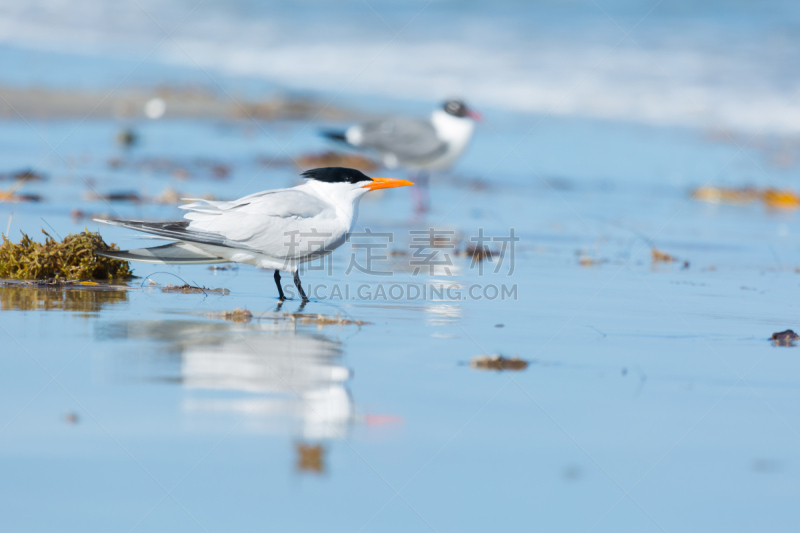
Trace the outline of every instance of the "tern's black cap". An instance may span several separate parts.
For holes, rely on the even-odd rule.
[[[302,176],[308,179],[329,183],[355,183],[360,182],[373,181],[372,179],[361,172],[354,169],[339,167],[326,167],[322,168],[313,169],[303,172]]]

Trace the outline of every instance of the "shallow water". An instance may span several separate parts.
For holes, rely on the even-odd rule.
[[[138,278],[123,291],[0,288],[4,345],[0,446],[3,468],[4,529],[19,531],[124,529],[131,530],[278,530],[472,531],[520,527],[597,531],[793,529],[797,492],[798,362],[793,349],[771,347],[768,336],[795,323],[798,251],[792,237],[796,212],[770,212],[759,206],[715,206],[689,200],[688,186],[701,184],[732,156],[736,164],[718,180],[732,183],[763,155],[708,141],[696,133],[587,122],[550,120],[518,150],[532,167],[505,160],[475,188],[517,133],[514,122],[498,112],[455,175],[433,181],[431,214],[423,218],[413,215],[410,197],[403,189],[362,203],[359,226],[396,233],[391,249],[409,253],[409,229],[450,228],[464,239],[483,227],[488,235],[503,235],[513,226],[520,237],[512,276],[488,263],[482,277],[466,257],[454,257],[450,276],[414,274],[405,254],[384,263],[393,276],[384,280],[348,269],[349,246],[334,254],[330,272],[304,273],[306,284],[368,285],[372,295],[381,284],[458,283],[463,292],[438,300],[316,299],[303,308],[293,300],[278,310],[271,275],[246,266],[224,271],[135,265]],[[143,145],[124,155],[112,143],[118,123],[90,122],[66,139],[59,151],[74,159],[74,171],[58,158],[43,159],[48,180],[23,186],[46,197],[45,203],[10,205],[12,234],[52,227],[60,235],[97,224],[69,217],[73,208],[125,217],[167,218],[179,215],[174,206],[81,200],[86,191],[130,190],[152,195],[170,186],[190,194],[236,195],[293,183],[295,171],[288,167],[260,172],[258,158],[277,154],[267,134],[289,140],[304,124],[263,124],[264,131],[248,136],[240,125],[158,122],[139,125]],[[200,156],[231,166],[230,177],[221,181],[198,170],[189,179],[106,166],[112,156],[133,160],[166,156],[190,163]],[[14,168],[44,157],[48,150],[23,122],[0,124],[0,136],[16,140],[17,151],[2,153],[3,167]],[[496,353],[519,356],[531,362],[525,371],[500,373],[469,368],[472,356]],[[462,299],[473,283],[517,285],[519,299]],[[230,289],[230,295],[162,293],[161,286],[183,282]],[[300,312],[367,321],[365,325],[315,325],[285,314]],[[147,241],[117,228],[100,228],[106,238],[128,248]],[[35,124],[55,143],[76,126],[71,122]],[[245,307],[255,316],[248,324],[213,318],[214,313]],[[761,165],[753,184],[788,182],[784,172]],[[649,242],[688,263],[651,264]],[[301,133],[291,153],[324,147],[312,134]],[[631,158],[596,158],[593,142],[631,154]],[[579,255],[593,258],[595,266],[580,266]]]
[[[5,504],[0,523],[8,531],[171,530],[479,531],[509,529],[608,531],[793,531],[797,522],[800,367],[794,348],[772,347],[770,334],[796,325],[799,252],[796,242],[797,211],[696,202],[688,191],[703,184],[792,187],[795,170],[774,164],[770,145],[739,146],[692,129],[641,126],[617,122],[510,113],[490,107],[468,154],[451,175],[433,177],[430,214],[414,215],[412,197],[405,189],[364,198],[357,228],[393,233],[392,256],[379,264],[391,276],[371,276],[350,267],[351,245],[337,251],[323,270],[303,273],[314,299],[306,306],[291,300],[279,308],[271,273],[244,266],[228,270],[135,265],[136,280],[115,289],[81,288],[65,290],[0,285],[0,330],[4,348],[0,364],[0,496]],[[86,200],[86,196],[131,191],[151,199],[170,187],[185,196],[233,197],[297,182],[297,171],[281,160],[327,147],[306,122],[53,120],[0,122],[0,169],[37,168],[47,179],[22,185],[20,191],[43,195],[43,203],[0,204],[0,215],[14,237],[43,229],[60,236],[89,227],[125,248],[144,246],[150,239],[71,215],[73,210],[124,218],[167,219],[181,216],[175,204]],[[450,230],[460,250],[482,227],[489,236],[519,235],[514,263],[485,262],[483,275],[467,256],[453,256],[448,270],[414,272],[411,230]],[[520,372],[481,371],[468,366],[472,356],[497,353],[524,358],[530,365]],[[425,106],[375,98],[361,102],[365,109],[387,106],[425,114]],[[160,289],[185,282],[231,293],[175,294]],[[142,142],[128,151],[113,141],[122,127],[134,127]],[[483,287],[516,286],[516,298],[487,298]],[[225,321],[217,314],[239,308],[253,312],[250,322]],[[427,286],[427,299],[391,298],[410,287]],[[651,263],[651,246],[679,258],[673,263]],[[366,324],[329,324],[316,315]],[[451,288],[443,296],[430,297],[430,286]],[[223,179],[213,172],[214,164],[230,169]],[[478,284],[480,299],[470,298],[469,288]]]

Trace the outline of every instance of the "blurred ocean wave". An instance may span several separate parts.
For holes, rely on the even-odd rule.
[[[0,41],[13,46],[138,60],[148,55],[164,64],[206,69],[215,73],[264,79],[286,89],[387,96],[428,102],[459,94],[478,105],[513,110],[762,133],[795,133],[800,131],[800,71],[792,67],[800,57],[800,7],[784,1],[755,5],[733,2],[708,2],[698,5],[688,2],[635,3],[619,2],[502,2],[489,4],[469,1],[428,2],[410,1],[329,2],[312,0],[296,3],[251,0],[159,3],[152,0],[119,4],[97,0],[36,0],[23,4],[0,2]]]

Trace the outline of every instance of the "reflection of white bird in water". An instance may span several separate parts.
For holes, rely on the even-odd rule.
[[[160,356],[148,360],[154,365],[150,368],[136,364],[151,377],[181,384],[184,388],[203,392],[187,396],[182,404],[186,411],[207,413],[222,412],[248,414],[248,422],[258,428],[283,431],[285,421],[301,423],[300,437],[313,440],[343,437],[356,419],[355,404],[347,386],[353,374],[343,363],[343,344],[315,329],[311,332],[280,315],[273,315],[273,319],[249,324],[240,324],[203,320],[139,320],[112,324],[105,332],[112,338],[135,340],[156,341],[165,345],[166,353],[179,355],[179,375],[175,376],[174,360]]]
[[[296,187],[259,192],[233,201],[215,201],[199,200],[180,207],[186,210],[185,221],[152,223],[139,221],[94,219],[99,222],[137,230],[177,241],[163,246],[122,251],[101,252],[106,256],[129,261],[176,264],[197,264],[237,262],[275,270],[274,277],[281,301],[286,298],[280,283],[280,270],[292,272],[297,290],[304,301],[308,300],[301,284],[298,271],[300,264],[328,255],[342,244],[356,222],[358,202],[365,193],[372,190],[412,185],[409,181],[387,178],[371,178],[356,170],[336,167],[308,170],[302,174],[308,181]]]
[[[328,138],[344,142],[353,147],[374,151],[379,155],[384,165],[389,168],[403,167],[418,172],[418,182],[423,189],[427,182],[427,171],[445,169],[451,166],[465,150],[472,136],[475,120],[481,120],[480,114],[470,109],[461,100],[448,100],[441,108],[434,111],[429,120],[424,120],[396,117],[372,121],[352,126],[342,132],[329,131],[322,133]],[[418,207],[425,209],[426,199],[418,197]],[[428,194],[423,190],[419,194]]]
[[[181,380],[184,387],[192,389],[212,389],[267,394],[269,398],[238,399],[224,398],[190,400],[185,406],[191,410],[240,410],[256,414],[277,416],[286,415],[297,416],[302,422],[302,436],[307,439],[339,438],[345,434],[355,415],[353,400],[345,385],[351,374],[349,369],[339,364],[342,353],[340,344],[323,336],[298,334],[288,331],[277,331],[273,334],[261,334],[254,332],[220,338],[217,342],[189,343],[182,346],[181,361]]]

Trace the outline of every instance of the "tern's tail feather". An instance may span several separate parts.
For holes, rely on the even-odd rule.
[[[327,138],[335,141],[347,143],[347,137],[345,131],[335,131],[329,130],[327,131],[321,131],[320,134]]]
[[[156,247],[135,249],[124,251],[113,251],[95,252],[99,255],[122,260],[149,263],[166,264],[205,264],[229,262],[225,259],[201,249],[189,243],[179,242]]]

